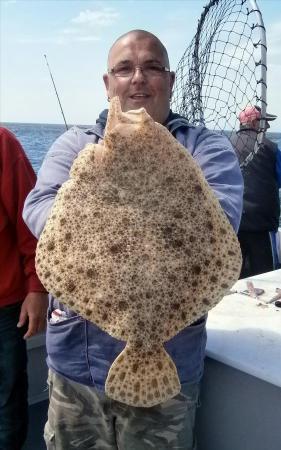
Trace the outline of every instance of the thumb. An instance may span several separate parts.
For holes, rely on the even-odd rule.
[[[17,322],[17,327],[19,328],[23,326],[25,323],[28,317],[27,315],[27,311],[25,310],[24,306],[22,306],[20,314],[18,324]]]

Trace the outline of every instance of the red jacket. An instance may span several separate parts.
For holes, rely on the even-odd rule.
[[[22,211],[24,202],[27,195],[34,185],[36,180],[36,176],[29,161],[26,156],[20,144],[11,132],[4,128],[0,127],[0,307],[18,302],[24,300],[28,292],[46,292],[36,275],[34,258],[37,240],[31,233],[23,221],[22,216]]]

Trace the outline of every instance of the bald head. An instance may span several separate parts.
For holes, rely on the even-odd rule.
[[[155,46],[157,46],[159,50],[162,55],[164,60],[167,67],[170,67],[168,53],[165,47],[158,37],[148,31],[136,29],[137,30],[132,30],[122,35],[118,38],[116,40],[111,47],[108,54],[108,67],[110,67],[111,54],[114,52],[116,46],[118,46],[118,43],[123,40],[126,42],[127,39],[141,40],[149,39],[154,42]]]

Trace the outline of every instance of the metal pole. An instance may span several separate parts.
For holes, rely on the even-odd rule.
[[[261,117],[260,126],[262,130],[265,130],[265,124],[266,120],[265,120],[267,105],[267,49],[266,36],[266,32],[261,12],[255,0],[248,0],[249,3],[252,9],[250,12],[254,12],[256,16],[257,22],[255,26],[260,28],[260,40],[256,45],[260,45],[261,51],[261,58],[259,64],[261,67],[261,78],[258,83],[261,83]]]

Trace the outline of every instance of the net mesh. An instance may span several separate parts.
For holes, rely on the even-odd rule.
[[[239,129],[240,123],[238,119],[239,113],[250,105],[256,105],[261,108],[261,118],[265,117],[266,99],[266,49],[265,32],[260,11],[247,0],[212,0],[205,8],[199,20],[196,34],[187,48],[176,69],[176,79],[174,88],[172,106],[173,110],[183,115],[193,124],[203,124],[210,128],[225,134],[236,144],[237,136],[235,131]],[[265,120],[259,120],[257,132],[253,132],[251,138],[241,136],[237,151],[241,167],[246,166],[262,144],[265,125]]]

